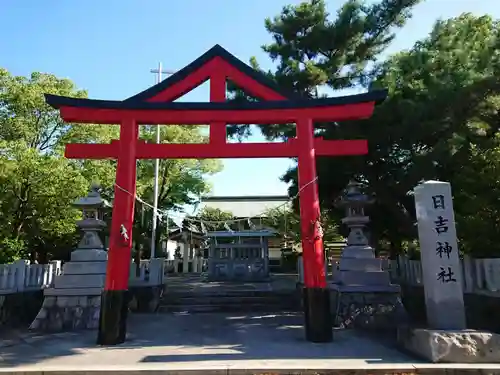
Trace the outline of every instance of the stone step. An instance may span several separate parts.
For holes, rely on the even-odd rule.
[[[232,299],[224,299],[202,298],[192,298],[174,299],[170,299],[166,298],[161,301],[161,305],[168,306],[170,305],[175,306],[204,304],[209,305],[211,304],[216,305],[249,305],[256,304],[279,305],[292,305],[298,303],[299,300],[294,298],[284,299],[270,299],[254,298]]]
[[[236,304],[232,305],[224,304],[211,304],[181,305],[178,306],[174,305],[163,305],[159,307],[158,312],[163,313],[179,313],[183,312],[190,313],[202,313],[225,312],[288,312],[299,311],[300,306],[279,306],[267,304],[259,304],[255,303],[253,304]]]
[[[239,291],[220,291],[208,292],[186,291],[176,291],[166,290],[164,293],[165,296],[171,296],[172,298],[193,297],[209,297],[232,298],[239,298],[250,297],[274,297],[278,298],[285,297],[294,296],[298,293],[295,291],[288,292],[284,292],[254,291],[247,291],[243,292]]]
[[[208,291],[198,290],[196,292],[182,291],[168,292],[164,294],[161,302],[159,311],[168,312],[186,312],[190,313],[209,312],[243,312],[264,311],[268,312],[285,311],[298,311],[300,308],[300,299],[295,291],[280,292],[256,290],[215,290]]]

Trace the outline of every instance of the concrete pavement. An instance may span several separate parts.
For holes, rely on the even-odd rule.
[[[42,336],[30,334],[24,335],[0,345],[0,373],[39,372],[49,373],[74,372],[78,375],[103,372],[116,374],[145,372],[219,374],[289,373],[304,374],[314,373],[343,374],[442,374],[500,374],[500,366],[444,365],[427,364],[407,356],[392,348],[350,331],[337,331],[334,342],[326,344],[313,344],[305,341],[300,314],[270,315],[201,314],[187,315],[153,314],[146,315],[136,314],[129,318],[129,337],[126,343],[112,347],[99,347],[95,345],[96,332],[68,333]]]

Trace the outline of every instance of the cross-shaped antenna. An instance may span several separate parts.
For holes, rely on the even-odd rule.
[[[161,82],[163,74],[168,75],[166,76],[171,75],[175,73],[175,71],[171,70],[163,70],[162,68],[162,64],[161,61],[158,65],[158,68],[155,69],[151,69],[150,72],[155,74],[157,75],[157,79],[156,81],[157,83]]]

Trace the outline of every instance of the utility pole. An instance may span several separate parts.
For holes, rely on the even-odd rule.
[[[152,230],[151,237],[151,252],[150,256],[152,260],[156,255],[156,239],[157,225],[158,209],[159,169],[159,159],[155,159],[154,178],[154,189],[153,212]],[[150,72],[156,74],[156,78],[155,83],[157,84],[162,81],[162,74],[169,75],[175,73],[172,71],[166,71],[162,70],[162,63],[159,61],[157,69],[151,69]],[[161,143],[160,134],[160,125],[156,125],[156,143]]]

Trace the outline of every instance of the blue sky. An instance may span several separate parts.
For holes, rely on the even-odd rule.
[[[155,77],[149,72],[161,61],[165,69],[176,70],[183,67],[215,44],[220,44],[245,62],[252,56],[256,56],[264,68],[272,68],[272,63],[260,49],[261,45],[270,42],[270,37],[264,29],[264,18],[278,14],[282,6],[301,1],[263,0],[242,1],[228,0],[184,0],[180,1],[152,0],[95,0],[75,1],[53,0],[36,1],[30,0],[2,0],[0,11],[0,65],[17,75],[27,75],[34,71],[46,72],[71,79],[81,88],[88,90],[90,98],[103,99],[123,99],[153,85]],[[285,159],[224,160],[225,170],[212,178],[214,195],[264,195],[285,194],[287,186],[278,179],[292,162]],[[388,54],[410,46],[428,33],[436,19],[454,17],[463,12],[471,12],[478,15],[488,13],[500,19],[500,7],[497,0],[428,0],[416,8],[412,20],[398,35]],[[186,96],[185,101],[208,101],[207,87],[201,87]],[[330,0],[328,4],[332,13],[343,2]]]

